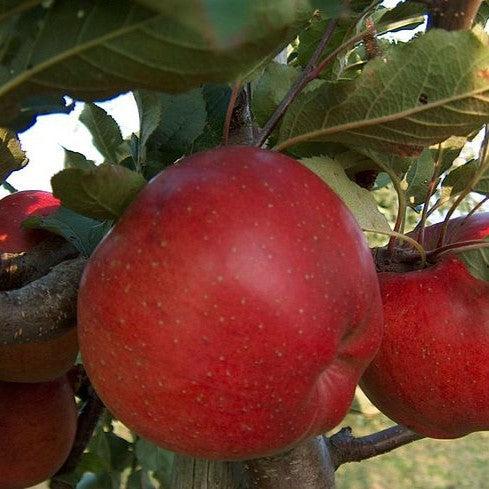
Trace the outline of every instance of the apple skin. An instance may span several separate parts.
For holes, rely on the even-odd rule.
[[[80,286],[78,314],[80,347],[86,370],[99,395],[114,415],[136,432],[163,447],[197,457],[228,460],[252,458],[277,453],[307,437],[318,434],[336,426],[348,411],[358,379],[380,345],[382,327],[381,302],[372,257],[357,223],[340,199],[315,175],[297,161],[278,153],[246,147],[228,147],[194,155],[159,174],[145,187],[89,260]]]
[[[457,438],[472,432],[489,429],[489,283],[473,277],[459,257],[445,254],[434,266],[427,269],[405,273],[380,273],[379,278],[383,300],[385,328],[381,348],[362,378],[361,387],[373,403],[390,418],[425,436],[436,438]],[[450,221],[447,236],[447,244],[488,237],[489,233],[489,213],[474,215],[465,222],[463,217]],[[426,249],[435,249],[441,228],[438,223],[426,229]]]
[[[72,447],[76,430],[77,413],[73,392],[67,378],[64,376],[51,382],[30,384],[0,382],[0,459],[0,489],[22,489],[43,482],[54,474],[65,461]]]
[[[33,343],[13,345],[0,345],[0,381],[19,382],[44,382],[57,378],[63,374],[74,364],[78,352],[77,331],[73,328],[55,338],[45,341]],[[20,224],[27,218],[34,215],[46,216],[56,211],[60,206],[60,202],[51,193],[37,190],[18,191],[0,200],[0,253],[18,253],[27,251],[42,242],[50,234],[41,230],[26,230]]]

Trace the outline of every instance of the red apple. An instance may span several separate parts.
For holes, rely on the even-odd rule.
[[[157,176],[143,190],[90,259],[81,283],[78,314],[80,347],[87,372],[102,399],[116,416],[139,434],[168,449],[209,459],[241,459],[273,454],[304,439],[334,427],[347,413],[358,379],[378,348],[381,335],[381,303],[372,258],[358,225],[340,199],[317,176],[296,161],[279,153],[244,147],[228,147],[191,156]]]
[[[379,273],[384,309],[385,331],[381,348],[363,377],[361,385],[372,402],[389,417],[423,435],[435,438],[456,438],[475,431],[489,429],[489,283],[473,277],[459,257],[447,253],[433,267],[405,273]],[[489,214],[480,214],[465,220],[461,217],[450,222],[447,235],[448,243],[485,238],[489,235]],[[426,229],[427,249],[436,247],[441,228],[438,224]]]
[[[35,343],[12,345],[0,345],[0,381],[31,382],[41,382],[54,379],[65,373],[75,362],[78,351],[76,328],[72,329],[50,340]],[[26,230],[21,225],[22,221],[33,215],[48,215],[56,211],[61,203],[50,193],[42,191],[30,190],[17,192],[7,196],[0,200],[0,254],[7,253],[18,253],[27,251],[38,244],[48,236],[47,232],[40,230]]]
[[[68,456],[75,437],[77,415],[73,392],[66,376],[47,383],[28,384],[0,382],[0,489],[22,489],[39,483],[49,478],[59,469]]]

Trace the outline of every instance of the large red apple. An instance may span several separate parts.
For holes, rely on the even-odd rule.
[[[59,469],[67,457],[74,441],[77,415],[73,392],[66,376],[47,383],[28,384],[0,382],[0,489],[24,489],[48,479]]]
[[[381,338],[381,302],[371,255],[357,224],[343,203],[317,176],[293,159],[274,152],[244,147],[228,147],[191,156],[157,176],[138,196],[117,225],[91,257],[81,283],[78,313],[80,346],[86,369],[98,393],[113,413],[136,432],[163,447],[199,457],[218,459],[243,459],[275,453],[307,437],[326,431],[340,422],[349,408],[358,379],[377,349]]]
[[[405,273],[379,273],[384,309],[385,331],[381,348],[363,377],[361,385],[372,402],[390,418],[426,436],[437,438],[457,438],[474,431],[489,429],[489,283],[473,277],[459,257],[447,253],[431,268]],[[479,214],[468,219],[460,218],[450,221],[447,236],[448,244],[484,238],[489,235],[489,214]],[[442,227],[439,223],[426,229],[427,249],[434,249]]]
[[[0,345],[0,381],[31,382],[41,382],[54,379],[64,373],[74,364],[78,351],[76,328],[72,329],[50,340],[34,343],[14,345]],[[27,251],[38,244],[49,235],[45,231],[24,229],[21,225],[22,221],[33,215],[48,215],[56,211],[61,203],[50,193],[42,191],[29,190],[15,193],[7,196],[0,200],[0,254],[7,253],[18,253]]]

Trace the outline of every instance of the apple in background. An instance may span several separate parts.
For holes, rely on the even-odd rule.
[[[12,345],[0,345],[0,381],[31,382],[41,382],[53,379],[63,374],[74,364],[78,351],[76,327],[53,339],[35,343]],[[48,215],[56,211],[61,204],[51,193],[42,191],[29,190],[15,193],[7,196],[0,200],[0,254],[7,253],[17,253],[28,251],[49,236],[47,232],[40,230],[29,230],[22,228],[21,222],[30,216],[37,215]]]
[[[244,459],[273,454],[336,426],[348,411],[358,379],[380,345],[382,324],[381,303],[372,257],[359,227],[341,200],[313,173],[298,162],[279,153],[246,147],[227,147],[190,156],[155,177],[139,195],[89,260],[80,286],[78,315],[80,347],[86,370],[99,395],[116,417],[141,435],[170,450],[208,459]]]
[[[56,473],[66,459],[72,447],[76,430],[77,413],[73,392],[67,379],[65,375],[61,378],[47,383],[28,384],[0,382],[0,489],[23,489],[44,481]]]
[[[454,254],[445,254],[431,268],[405,273],[379,273],[384,309],[385,330],[381,348],[363,377],[361,386],[372,402],[389,417],[423,435],[434,438],[457,438],[476,431],[489,429],[489,283],[472,276],[461,259]],[[447,236],[447,244],[489,237],[489,213],[474,215],[465,221],[463,217],[450,221]],[[435,249],[442,226],[438,224],[426,229],[426,245],[428,250]]]

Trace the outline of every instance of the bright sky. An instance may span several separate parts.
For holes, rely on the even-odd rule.
[[[89,159],[101,162],[103,158],[92,145],[90,134],[83,124],[78,121],[78,117],[83,107],[83,103],[77,103],[75,108],[69,115],[61,114],[41,116],[31,128],[20,135],[22,145],[30,160],[29,164],[23,169],[12,174],[7,181],[19,190],[33,189],[50,190],[50,179],[52,175],[63,169],[64,153],[63,147],[85,154]],[[132,94],[126,94],[109,101],[98,104],[114,117],[120,126],[124,138],[139,130],[139,118],[136,105]],[[0,187],[0,197],[8,193]]]

